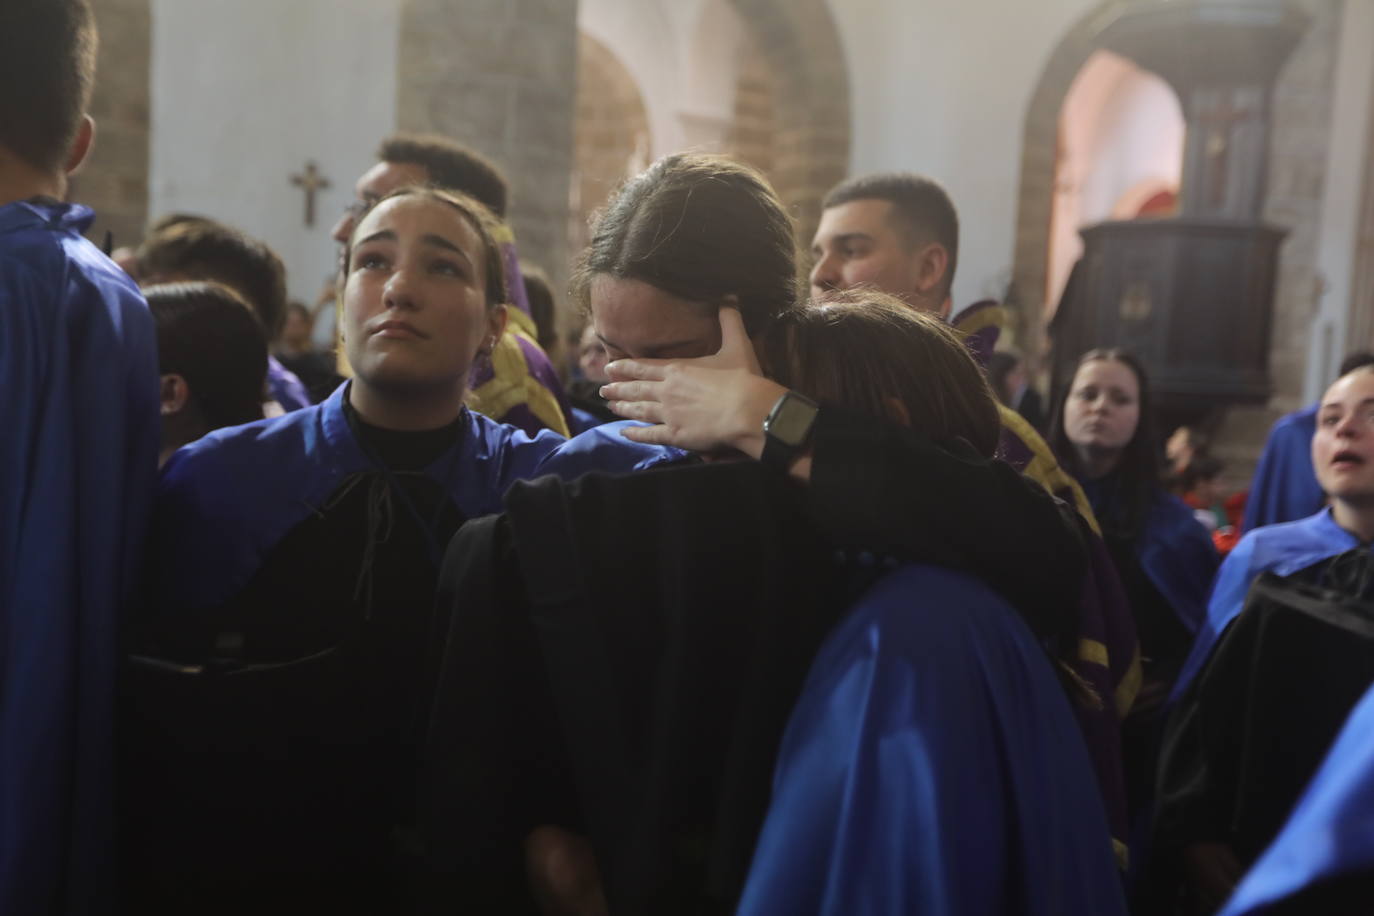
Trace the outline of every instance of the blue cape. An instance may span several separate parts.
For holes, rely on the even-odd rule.
[[[1207,597],[1220,562],[1220,558],[1208,532],[1197,520],[1192,510],[1175,497],[1160,492],[1151,507],[1137,553],[1144,571],[1190,632],[1196,633],[1202,627],[1206,615]]]
[[[288,412],[309,406],[311,402],[308,392],[298,376],[285,367],[275,356],[269,354],[267,378],[269,395]]]
[[[1324,494],[1316,479],[1311,453],[1311,446],[1316,427],[1317,404],[1279,418],[1272,428],[1254,475],[1247,500],[1243,528],[1247,532],[1262,526],[1302,519],[1317,511],[1323,504]]]
[[[985,585],[969,576],[935,567],[912,565],[888,574],[863,596],[824,642],[791,715],[777,761],[773,795],[738,912],[742,916],[769,914],[948,914],[952,916],[1126,913],[1105,814],[1092,768],[1071,708],[1046,655],[1015,611]]]
[[[1135,553],[1143,571],[1189,632],[1196,633],[1204,622],[1208,592],[1221,561],[1209,534],[1182,501],[1156,487],[1149,505],[1145,523],[1135,546]],[[1113,489],[1103,480],[1085,482],[1083,486],[1099,519],[1106,525],[1114,518]]]
[[[1215,582],[1202,626],[1198,631],[1189,656],[1175,684],[1172,697],[1176,701],[1205,664],[1223,631],[1241,612],[1251,585],[1263,572],[1270,571],[1280,576],[1286,576],[1358,546],[1358,540],[1335,523],[1328,508],[1299,521],[1273,525],[1247,533],[1223,562]]]
[[[1279,835],[1248,872],[1220,916],[1258,916],[1277,903],[1324,879],[1374,868],[1374,746],[1374,687],[1358,703]]]
[[[0,206],[0,386],[6,404],[0,442],[0,912],[10,916],[111,910],[113,702],[119,619],[140,565],[158,450],[158,369],[153,321],[133,281],[80,235],[94,219],[91,210],[73,205],[22,202]]]
[[[152,547],[160,557],[150,599],[158,608],[197,610],[220,606],[248,584],[270,550],[290,531],[333,494],[347,477],[373,467],[351,431],[343,409],[346,383],[321,403],[276,418],[218,430],[178,451],[167,463],[158,482]],[[449,481],[449,494],[460,513],[469,519],[502,511],[503,494],[514,481],[553,473],[568,480],[589,471],[629,472],[680,458],[679,450],[636,444],[619,434],[624,422],[599,427],[568,441],[545,429],[533,437],[518,429],[497,423],[471,410],[464,410],[467,428],[457,443],[423,471],[437,482]]]

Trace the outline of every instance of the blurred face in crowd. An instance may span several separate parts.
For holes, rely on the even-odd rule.
[[[1064,430],[1070,442],[1081,451],[1102,455],[1121,452],[1132,439],[1139,423],[1139,382],[1134,372],[1126,364],[1113,360],[1091,360],[1077,369],[1064,410]]]
[[[609,381],[605,369],[608,359],[606,347],[597,336],[594,323],[588,323],[582,333],[579,345],[579,366],[585,378],[593,382],[603,383]]]
[[[1312,455],[1318,482],[1332,499],[1363,507],[1374,507],[1374,372],[1367,368],[1346,375],[1333,384],[1323,397],[1317,414],[1317,426],[1312,445]]]
[[[423,166],[412,163],[399,163],[379,162],[361,176],[355,186],[355,201],[350,204],[332,230],[332,238],[342,246],[347,245],[358,220],[367,210],[388,194],[402,187],[427,183],[429,179],[428,170]]]
[[[294,350],[304,350],[309,348],[312,328],[311,315],[303,309],[289,308],[287,313],[281,336],[283,344]]]

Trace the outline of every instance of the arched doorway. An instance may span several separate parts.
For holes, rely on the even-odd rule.
[[[639,86],[622,61],[601,42],[583,32],[579,38],[578,82],[573,144],[574,150],[570,205],[569,250],[575,255],[589,242],[591,216],[623,178],[643,168],[649,159],[650,135],[648,119]]]
[[[1051,318],[1073,265],[1083,251],[1079,229],[1107,219],[1136,219],[1144,210],[1157,215],[1169,211],[1177,196],[1182,178],[1185,122],[1176,92],[1160,77],[1111,52],[1100,50],[1089,56],[1065,96],[1058,117],[1058,142],[1042,322]]]
[[[645,0],[628,8],[610,0],[581,0],[578,27],[618,58],[639,88],[646,113],[651,158],[691,147],[733,154],[764,170],[797,220],[799,237],[808,241],[818,218],[820,196],[848,172],[850,116],[847,68],[835,25],[824,0]]]

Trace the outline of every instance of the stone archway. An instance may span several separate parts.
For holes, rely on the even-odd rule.
[[[1081,70],[1101,47],[1100,36],[1104,24],[1116,17],[1124,3],[1111,0],[1079,21],[1052,52],[1036,86],[1025,116],[1011,294],[1017,326],[1014,330],[1023,350],[1035,359],[1047,352],[1047,340],[1042,318],[1047,312],[1046,293],[1049,283],[1049,258],[1055,202],[1055,188],[1060,146],[1060,111]]]
[[[151,19],[150,0],[95,0],[92,4],[99,33],[99,58],[90,112],[97,124],[96,141],[86,165],[74,176],[69,197],[93,208],[97,216],[89,235],[99,245],[109,231],[115,246],[135,245],[141,240],[147,219],[149,176]]]
[[[574,156],[571,188],[569,250],[577,253],[590,242],[590,219],[624,178],[647,165],[649,142],[649,123],[641,91],[622,61],[600,41],[584,32],[579,35],[578,79],[573,149]]]
[[[773,76],[773,115],[777,128],[772,144],[773,160],[769,174],[781,198],[796,219],[799,243],[804,250],[818,223],[821,197],[849,172],[851,121],[848,69],[836,26],[824,0],[732,0]]]
[[[401,130],[439,133],[466,142],[500,164],[512,186],[508,218],[515,230],[522,255],[546,267],[556,288],[561,288],[568,272],[567,232],[577,65],[576,3],[532,2],[491,3],[484,0],[401,0],[395,125]]]

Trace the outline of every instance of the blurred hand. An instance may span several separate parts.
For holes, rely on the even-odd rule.
[[[1217,912],[1231,895],[1243,875],[1244,870],[1229,845],[1222,843],[1195,843],[1184,849],[1184,866],[1194,898],[1196,912],[1209,914]]]
[[[763,377],[738,309],[723,306],[719,312],[722,345],[715,355],[694,359],[675,360],[623,359],[607,364],[606,371],[612,381],[600,390],[614,412],[623,417],[656,425],[624,429],[623,434],[634,441],[671,446],[699,452],[715,452],[733,448],[758,459],[763,447],[762,424],[773,404],[787,390]]]
[[[586,838],[558,827],[546,825],[537,828],[530,833],[525,842],[527,876],[537,903],[543,916],[607,916],[608,909],[593,852]]]

